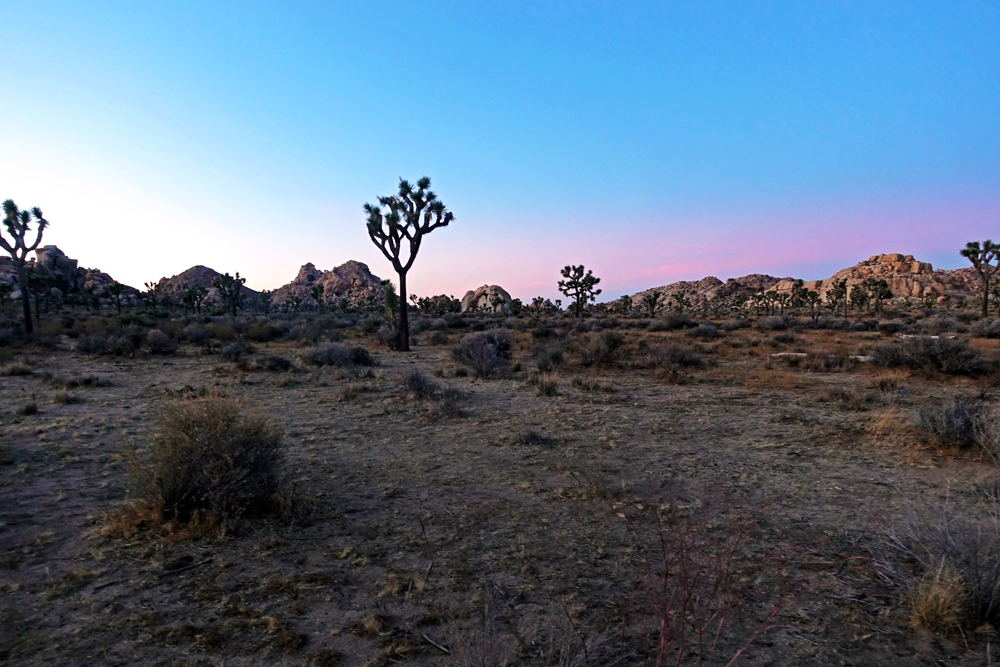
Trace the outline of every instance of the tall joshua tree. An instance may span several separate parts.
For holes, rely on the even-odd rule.
[[[600,278],[593,276],[592,271],[587,269],[582,265],[565,266],[560,275],[567,279],[558,281],[558,290],[569,298],[573,300],[572,308],[576,317],[582,317],[584,308],[588,302],[594,302],[602,290],[593,288],[600,282]]]
[[[27,253],[35,250],[39,246],[44,230],[49,224],[38,207],[34,207],[30,210],[20,210],[14,202],[8,199],[3,204],[3,210],[4,214],[3,225],[12,238],[10,242],[0,233],[0,246],[10,254],[16,273],[22,301],[25,332],[27,338],[33,336],[33,329],[30,308],[28,281],[25,269]],[[29,246],[25,238],[29,231],[32,220],[37,221],[37,234],[33,244]]]
[[[969,242],[959,253],[970,261],[983,283],[982,317],[988,317],[989,296],[992,279],[1000,268],[1000,264],[994,266],[991,262],[1000,258],[1000,246],[988,239],[981,244],[977,241]]]
[[[405,297],[398,299],[398,318],[396,344],[396,351],[410,351],[406,295],[408,295],[406,277],[417,255],[424,235],[455,220],[453,215],[430,189],[431,179],[425,176],[418,180],[414,186],[400,178],[398,194],[394,196],[378,197],[378,205],[364,204],[364,210],[367,215],[367,228],[371,239],[391,263],[399,278],[399,294]]]

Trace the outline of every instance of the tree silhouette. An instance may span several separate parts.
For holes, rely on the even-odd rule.
[[[4,219],[2,224],[13,239],[9,242],[0,232],[0,246],[9,253],[12,259],[17,277],[23,308],[25,334],[27,338],[31,338],[33,333],[28,282],[25,269],[27,253],[35,250],[39,245],[45,229],[49,223],[44,217],[40,208],[35,207],[30,210],[20,210],[12,200],[8,199],[3,204]],[[36,237],[33,244],[29,246],[25,238],[29,231],[32,220],[38,223]]]
[[[224,302],[229,308],[233,317],[237,316],[237,308],[242,304],[242,290],[247,278],[241,278],[239,272],[236,272],[235,276],[230,276],[228,272],[223,275],[216,277],[213,282],[213,287],[219,290],[221,296]]]
[[[367,215],[367,228],[371,239],[391,263],[399,278],[399,294],[408,295],[406,277],[417,255],[424,235],[455,220],[453,215],[430,189],[431,179],[425,176],[416,182],[416,188],[404,179],[400,179],[397,196],[378,197],[379,205],[365,204],[363,209]],[[409,334],[406,297],[398,299],[398,325],[396,343],[396,351],[409,351]]]
[[[865,283],[866,288],[870,293],[873,300],[875,314],[881,314],[884,300],[893,298],[893,294],[886,280],[882,279],[868,278]]]
[[[982,317],[988,317],[988,312],[990,287],[994,276],[1000,268],[1000,259],[997,266],[990,263],[1000,257],[1000,246],[988,239],[981,244],[977,241],[968,242],[965,248],[960,251],[961,256],[968,258],[983,283]]]
[[[658,290],[653,290],[643,295],[642,299],[642,303],[647,312],[649,318],[653,318],[660,305],[659,301],[663,293]],[[629,301],[631,303],[630,298]]]
[[[593,275],[591,270],[586,270],[582,264],[578,266],[566,266],[560,273],[566,280],[558,281],[558,290],[569,298],[573,300],[572,308],[576,317],[581,317],[585,306],[588,301],[593,302],[602,290],[594,288],[601,280]]]
[[[309,294],[310,298],[315,302],[318,312],[322,313],[323,297],[325,289],[323,284],[317,283],[311,286]]]

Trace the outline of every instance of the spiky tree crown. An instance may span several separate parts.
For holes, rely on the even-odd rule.
[[[454,220],[454,216],[430,189],[431,179],[425,176],[418,180],[415,187],[406,180],[400,179],[398,195],[378,197],[378,205],[364,203],[364,210],[367,216],[367,228],[372,241],[378,246],[397,272],[405,272],[409,270],[417,254],[423,235],[448,224]],[[404,263],[401,259],[404,238],[409,242],[409,255]]]

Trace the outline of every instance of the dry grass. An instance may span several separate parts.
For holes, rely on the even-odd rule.
[[[803,383],[799,376],[790,372],[777,370],[757,369],[750,372],[745,381],[745,388],[759,390],[791,390],[800,389]]]
[[[960,574],[943,560],[937,569],[925,573],[909,596],[909,602],[912,624],[916,627],[936,632],[950,632],[960,628],[967,595],[967,590]]]

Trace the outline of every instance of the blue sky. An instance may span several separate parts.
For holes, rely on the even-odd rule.
[[[968,240],[1000,236],[1000,5],[995,2],[659,3],[293,3],[34,3],[0,3],[0,20],[13,39],[0,68],[8,102],[0,107],[6,158],[0,162],[0,197],[42,208],[53,223],[45,238],[79,260],[134,285],[200,264],[248,276],[251,287],[272,288],[287,282],[306,261],[325,269],[355,258],[385,278],[393,272],[365,233],[362,204],[394,191],[398,178],[427,175],[458,221],[427,238],[408,281],[412,292],[459,294],[484,283],[502,284],[519,297],[554,296],[560,267],[581,262],[594,269],[608,298],[677,280],[760,272],[817,279],[880,252],[909,252],[944,269],[964,265],[956,251]]]

